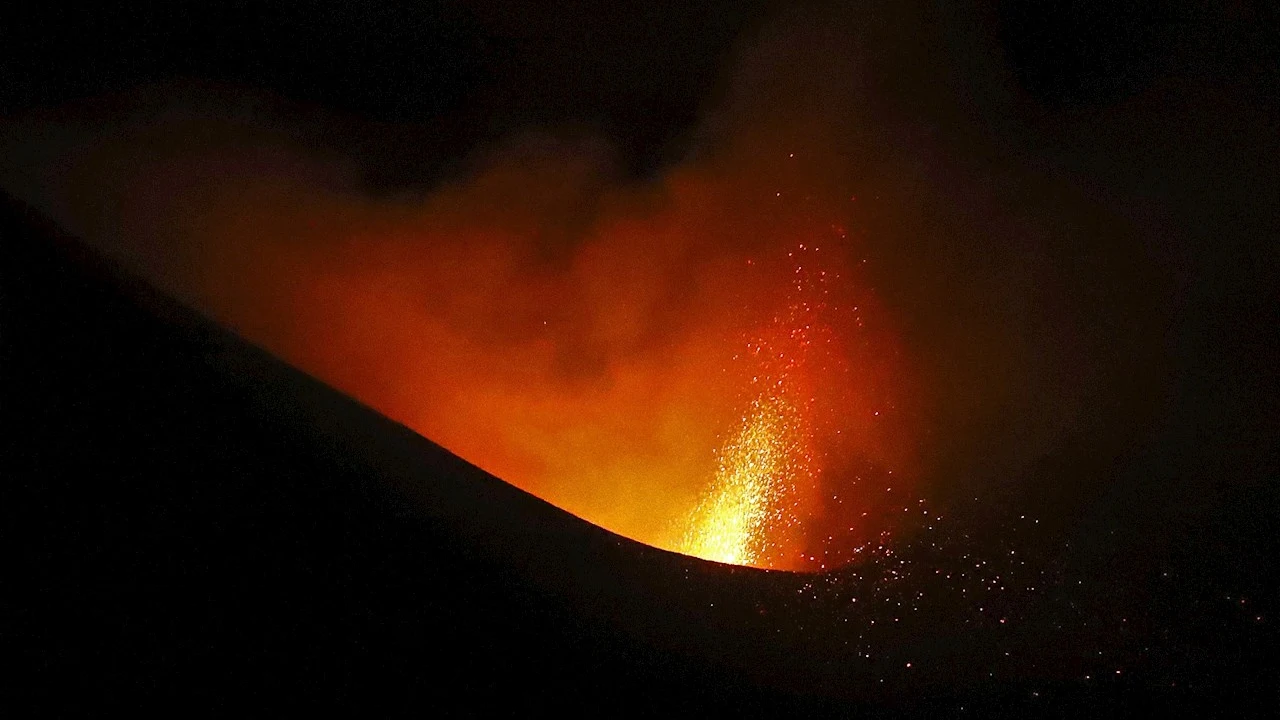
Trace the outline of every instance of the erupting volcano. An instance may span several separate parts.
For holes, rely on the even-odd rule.
[[[638,181],[616,177],[607,151],[588,138],[533,136],[478,154],[456,179],[420,196],[371,198],[337,169],[299,159],[275,138],[249,142],[205,116],[142,121],[128,134],[75,146],[48,183],[68,189],[60,220],[129,262],[161,287],[280,357],[495,475],[588,521],[649,545],[723,562],[786,570],[826,570],[855,560],[856,550],[892,529],[915,461],[911,371],[892,314],[876,298],[875,253],[848,181],[830,169],[821,134],[802,140],[773,129],[728,138],[712,156],[674,166],[658,179]],[[103,177],[119,183],[117,216],[94,228],[101,183],[81,194],[70,190]]]
[[[1125,713],[1214,716],[1246,700],[1265,718],[1279,705],[1279,528],[1280,304],[1277,180],[1276,43],[1267,3],[959,3],[735,2],[661,3],[421,1],[403,3],[168,3],[35,5],[0,28],[0,406],[10,418],[0,442],[0,525],[9,533],[1,643],[21,672],[0,685],[0,717],[16,694],[51,715],[63,700],[109,706],[271,707],[374,713],[837,717],[1094,717]]]

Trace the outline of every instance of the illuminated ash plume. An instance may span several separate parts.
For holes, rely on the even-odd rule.
[[[152,119],[140,112],[129,133],[75,143],[49,166],[51,194],[67,205],[57,216],[165,290],[263,348],[506,481],[600,527],[654,546],[723,561],[784,570],[820,570],[843,564],[898,517],[886,515],[881,469],[910,467],[916,429],[895,404],[916,394],[911,368],[899,351],[898,318],[879,303],[865,256],[885,256],[870,244],[847,180],[828,167],[827,136],[777,128],[725,129],[701,155],[640,183],[617,176],[607,147],[590,136],[533,134],[478,152],[447,182],[418,194],[371,197],[344,168],[309,158],[285,140],[251,135],[229,149],[201,139],[247,132],[195,111]]]

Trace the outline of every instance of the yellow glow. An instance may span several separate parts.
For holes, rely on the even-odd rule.
[[[771,565],[767,555],[781,544],[786,528],[794,524],[790,504],[798,476],[807,472],[807,454],[804,450],[802,418],[792,405],[781,398],[766,395],[752,403],[737,432],[721,449],[714,482],[693,513],[682,544],[681,552],[701,558],[725,563],[762,566]]]

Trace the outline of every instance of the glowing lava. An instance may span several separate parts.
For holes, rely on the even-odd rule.
[[[747,360],[757,366],[750,382],[752,397],[733,434],[718,451],[716,476],[691,516],[680,550],[684,553],[719,562],[782,569],[803,569],[806,565],[806,522],[812,511],[822,468],[815,423],[816,395],[814,365],[833,365],[829,347],[833,339],[832,329],[822,322],[822,314],[829,312],[826,271],[809,272],[802,262],[795,267],[793,293],[796,298],[748,347]]]
[[[798,525],[794,504],[798,479],[810,475],[804,444],[803,417],[786,399],[765,396],[753,402],[737,433],[718,453],[718,467],[714,483],[693,514],[681,551],[704,559],[733,564],[770,566],[769,555],[782,545],[781,536]]]

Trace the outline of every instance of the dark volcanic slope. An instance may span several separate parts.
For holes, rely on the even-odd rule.
[[[993,545],[988,560],[955,543],[915,542],[913,562],[882,560],[837,576],[817,578],[724,567],[648,548],[607,533],[485,474],[424,439],[281,363],[150,290],[18,204],[6,200],[0,213],[0,403],[6,429],[0,437],[0,526],[12,557],[5,566],[1,639],[10,673],[0,685],[0,707],[133,707],[145,701],[216,711],[266,707],[521,714],[538,709],[595,715],[696,712],[811,715],[866,710],[906,714],[1098,714],[1098,710],[1184,709],[1243,691],[1252,703],[1273,692],[1274,669],[1252,622],[1216,619],[1217,605],[1188,606],[1181,595],[1140,597],[1149,631],[1128,633],[1130,616],[1098,614],[1089,601],[1108,592],[1056,574],[1048,561],[1021,577],[1023,548],[1036,548],[1031,524],[998,530],[1020,542],[1017,558]],[[1188,612],[1212,630],[1212,640],[1168,640]],[[1188,690],[1182,676],[1235,680]],[[1010,594],[993,592],[994,562],[1003,557],[998,576]]]

